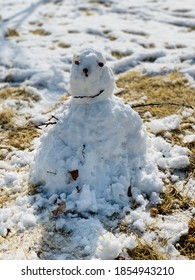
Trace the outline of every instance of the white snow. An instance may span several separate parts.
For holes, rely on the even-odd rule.
[[[195,142],[195,134],[190,134],[192,135],[186,135],[183,140],[184,143],[191,143]]]
[[[32,214],[28,214],[28,213],[24,215],[23,215],[20,222],[21,223],[21,227],[24,227],[26,229],[30,227],[31,227],[35,226],[36,222],[35,216]]]
[[[115,237],[112,233],[108,232],[106,232],[106,233],[100,236],[99,241],[97,245],[96,256],[101,259],[104,260],[114,259],[118,256],[121,251],[121,243],[118,238]]]
[[[187,148],[178,146],[176,145],[172,147],[171,144],[167,143],[162,137],[152,138],[153,145],[157,151],[156,158],[158,165],[163,169],[170,168],[177,169],[181,169],[186,167],[189,165],[188,150]]]
[[[148,127],[150,128],[152,132],[156,134],[162,131],[169,131],[174,130],[179,128],[180,124],[180,120],[179,116],[175,115],[171,115],[173,116],[164,117],[166,118],[152,120],[149,124],[148,122]]]

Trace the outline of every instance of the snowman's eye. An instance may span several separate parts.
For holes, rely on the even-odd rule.
[[[80,63],[80,61],[76,60],[75,63],[77,65],[81,64]]]
[[[101,67],[105,66],[104,65],[104,63],[100,62],[97,64]]]

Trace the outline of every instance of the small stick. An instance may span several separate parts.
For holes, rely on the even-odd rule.
[[[48,174],[57,175],[57,173],[56,172],[48,171],[47,172]]]
[[[59,119],[53,115],[49,118],[49,121],[53,118],[58,121]]]
[[[193,109],[194,109],[193,106],[181,103],[167,102],[164,102],[160,103],[149,103],[143,104],[133,105],[130,107],[135,108],[139,107],[152,106],[161,106],[166,105],[164,106],[168,105],[175,106],[180,106],[187,107]]]
[[[41,129],[40,126],[44,126],[47,127],[49,125],[53,125],[58,123],[56,122],[45,122],[47,123],[43,123],[34,127]]]

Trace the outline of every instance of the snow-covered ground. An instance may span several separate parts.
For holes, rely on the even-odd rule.
[[[73,54],[87,47],[97,48],[104,52],[107,62],[116,76],[130,70],[135,70],[150,75],[164,74],[176,71],[183,73],[188,78],[190,86],[194,87],[195,69],[195,11],[194,0],[125,1],[110,0],[106,1],[56,0],[9,0],[1,2],[0,7],[0,88],[2,92],[11,87],[18,87],[27,93],[28,98],[3,98],[0,94],[0,112],[4,110],[13,110],[15,125],[19,126],[40,125],[48,119],[62,103],[63,96],[68,95],[70,74]],[[77,190],[80,195],[80,211],[71,210],[71,205],[66,205],[66,197],[64,193],[47,196],[41,192],[33,194],[29,190],[29,170],[39,143],[39,138],[35,138],[31,147],[27,149],[18,149],[9,145],[6,141],[7,132],[2,127],[0,131],[1,144],[0,179],[0,259],[90,259],[94,258],[113,259],[122,254],[127,258],[126,249],[133,250],[140,241],[144,241],[165,257],[176,259],[182,257],[177,249],[177,242],[181,236],[188,232],[188,223],[195,213],[193,207],[167,215],[151,215],[150,208],[160,201],[156,192],[151,195],[134,191],[128,207],[122,211],[120,207],[96,213],[90,205],[89,190],[82,194],[79,188]],[[173,147],[161,137],[156,137],[157,132],[167,131],[167,137],[172,130],[179,128],[181,119],[190,117],[194,121],[192,109],[185,109],[181,115],[173,115],[162,119],[154,120],[147,124],[151,132],[151,140],[155,149],[154,157],[161,170],[161,177],[165,181],[171,178],[177,188],[187,195],[190,199],[194,199],[195,182],[192,177],[184,183],[181,179],[184,174],[180,171],[172,173],[171,169],[178,170],[186,168],[189,164],[188,149],[178,146]],[[183,137],[183,143],[194,143],[194,133]],[[121,55],[120,60],[115,57]],[[56,122],[54,117],[51,121]]]

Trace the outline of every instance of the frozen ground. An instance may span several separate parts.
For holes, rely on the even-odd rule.
[[[127,252],[139,246],[139,242],[149,244],[154,250],[165,258],[179,259],[184,257],[179,253],[177,243],[181,236],[188,233],[188,224],[195,213],[193,206],[177,209],[168,215],[156,214],[150,210],[156,208],[157,198],[153,196],[153,205],[147,196],[140,194],[135,201],[131,201],[129,211],[114,214],[110,217],[85,211],[81,213],[66,210],[65,197],[56,195],[46,198],[42,193],[37,194],[28,183],[29,169],[40,138],[34,138],[33,143],[19,144],[23,141],[31,141],[23,137],[10,142],[12,130],[29,128],[26,133],[32,134],[32,126],[44,123],[62,103],[63,96],[68,94],[68,84],[73,53],[85,47],[97,47],[103,51],[116,76],[130,70],[136,70],[145,74],[153,75],[169,73],[177,71],[186,75],[191,86],[194,87],[195,69],[195,9],[193,0],[125,1],[104,1],[28,0],[8,0],[0,3],[0,101],[0,113],[9,110],[13,124],[6,127],[7,119],[1,123],[0,137],[1,141],[0,164],[0,259],[89,259],[93,258],[114,259],[120,254],[128,258]],[[181,114],[158,120],[151,120],[148,126],[158,149],[159,160],[158,164],[163,173],[165,182],[171,180],[177,190],[192,200],[194,199],[195,185],[194,178],[186,178],[183,169],[189,165],[188,148],[173,147],[155,134],[165,130],[169,139],[171,131],[179,128],[182,119],[189,119],[194,124],[193,109],[184,109]],[[182,136],[184,143],[194,143],[194,133],[191,129],[188,134]],[[21,89],[21,97],[17,95],[13,88]],[[9,94],[5,99],[5,92],[10,90]],[[194,131],[195,124],[191,127]]]

